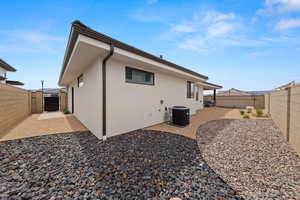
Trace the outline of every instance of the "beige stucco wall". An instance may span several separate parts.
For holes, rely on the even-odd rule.
[[[263,95],[257,95],[253,96],[252,95],[248,96],[216,96],[216,98],[217,106],[228,107],[244,108],[248,106],[252,106],[256,108],[263,109],[264,109],[265,105],[265,96]],[[209,95],[204,97],[204,100],[212,101],[213,100],[213,96]]]
[[[31,112],[31,96],[29,91],[23,89],[0,83],[0,134],[5,132],[9,129],[28,116]]]
[[[273,120],[280,129],[282,132],[285,139],[287,138],[287,132],[286,134],[287,126],[287,94],[288,94],[286,90],[281,90],[283,91],[278,91],[271,93],[270,100],[270,113]]]
[[[0,68],[0,76],[4,76],[4,75],[7,71],[1,67]]]
[[[101,67],[100,66],[103,61],[99,58],[98,58],[92,62],[87,69],[83,74],[84,85],[78,89],[77,83],[77,79],[70,84],[68,88],[68,108],[71,113],[72,109],[72,87],[74,87],[74,115],[93,133],[99,138],[102,138],[102,100],[100,94],[102,94],[102,87],[100,83],[101,71],[100,72]]]
[[[43,95],[42,91],[36,91],[31,93],[31,104],[32,104],[31,108],[31,112],[34,113],[42,113],[44,109],[43,108]]]
[[[202,87],[199,93],[199,101],[192,99],[186,99],[187,91],[186,80],[180,78],[139,66],[136,66],[114,60],[109,62],[107,70],[107,120],[108,136],[111,136],[142,128],[166,121],[166,116],[165,107],[169,108],[177,105],[189,107],[192,115],[197,110],[203,107],[202,101],[203,97]],[[125,66],[129,66],[155,73],[155,86],[138,84],[128,83],[125,82]],[[163,105],[159,102],[163,100]]]
[[[265,94],[266,104],[266,111],[271,114],[272,119],[278,127],[282,132],[284,137],[293,147],[298,153],[300,156],[300,86],[296,86],[289,89],[290,91],[290,110],[288,113],[288,90],[283,90],[272,92],[269,96]],[[288,125],[289,127],[289,133],[288,130]],[[288,119],[289,116],[289,121]]]
[[[289,141],[298,153],[300,156],[300,85],[292,88],[291,89],[291,102],[290,109],[291,107],[290,118],[290,126]]]
[[[187,91],[186,80],[160,72],[147,69],[147,71],[155,72],[155,86],[127,83],[125,81],[125,66],[129,66],[146,70],[142,66],[137,66],[131,65],[115,60],[109,60],[107,64],[107,136],[109,137],[149,126],[166,121],[166,116],[165,107],[169,107],[177,105],[188,106],[191,110],[191,114],[194,114],[196,110],[203,108],[203,91],[200,87],[199,94],[199,100],[191,99],[186,99]],[[77,80],[74,80],[68,87],[68,110],[72,111],[71,88],[74,87],[74,115],[89,129],[99,138],[102,138],[102,58],[98,58],[93,62],[83,74],[84,86],[80,88],[77,87]],[[160,100],[165,101],[161,106]]]
[[[65,109],[68,108],[67,103],[68,105],[68,100],[67,93],[65,92],[60,91],[59,94],[59,110],[63,112],[64,112]]]

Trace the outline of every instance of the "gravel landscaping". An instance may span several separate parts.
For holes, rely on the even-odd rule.
[[[70,134],[59,134],[35,137],[4,142],[0,142],[0,199],[122,199],[168,199],[177,197],[183,199],[214,199],[218,200],[229,199],[241,199],[206,163],[201,156],[196,141],[182,136],[164,132],[139,130],[110,138],[105,142],[99,140],[89,132],[78,132]]]
[[[223,120],[211,121],[200,127],[197,132],[197,139],[200,150],[203,157],[211,168],[225,180],[236,191],[238,195],[247,199],[300,199],[300,159],[290,145],[285,142],[280,131],[275,125],[272,120],[236,120],[225,119]]]

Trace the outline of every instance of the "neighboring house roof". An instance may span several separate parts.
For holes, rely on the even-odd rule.
[[[296,84],[295,81],[291,81],[293,82],[290,82],[281,86],[280,86],[274,89],[277,90],[283,90],[290,87],[294,86]]]
[[[14,68],[3,60],[1,58],[0,61],[0,67],[8,71],[12,72],[16,72],[16,69]]]
[[[234,88],[231,88],[231,89],[224,91],[220,91],[216,94],[219,96],[226,96],[241,95],[246,95],[244,96],[248,95],[252,95],[244,91],[238,90]]]
[[[66,91],[66,89],[64,88],[45,88],[43,89],[44,93],[51,94],[57,94],[61,91]]]
[[[262,95],[267,94],[272,92],[272,90],[266,90],[262,91],[245,91],[248,93],[254,95]]]
[[[202,83],[199,83],[203,85],[203,89],[205,90],[209,90],[220,89],[222,88],[222,86],[214,84],[207,82],[200,82]]]
[[[244,91],[233,88],[230,89],[225,91],[220,91],[216,94],[219,96],[231,96],[238,95],[236,96],[245,95],[245,96],[252,95],[262,95],[272,92],[272,90],[258,91]]]
[[[17,85],[22,86],[25,84],[23,83],[18,81],[6,80],[6,83],[12,85]]]
[[[67,92],[66,88],[43,88],[44,93],[51,94],[58,94],[60,91]],[[39,89],[35,90],[30,90],[34,92],[35,91],[42,91],[42,89]]]
[[[66,50],[65,57],[60,76],[59,81],[60,82],[64,73],[74,47],[79,34],[83,35],[88,37],[99,41],[110,45],[111,44],[118,48],[131,52],[144,57],[155,61],[169,66],[182,71],[207,80],[209,78],[208,77],[188,69],[156,56],[129,45],[117,40],[96,31],[88,27],[79,21],[77,20],[72,23],[72,29],[69,38],[68,45]]]

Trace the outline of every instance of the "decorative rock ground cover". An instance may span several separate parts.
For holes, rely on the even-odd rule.
[[[168,199],[175,197],[182,199],[240,199],[235,193],[206,163],[202,158],[199,152],[196,141],[182,136],[164,132],[139,130],[110,138],[105,142],[99,140],[89,132],[78,132],[70,134],[59,134],[21,139],[0,143],[0,199],[122,199]]]
[[[211,121],[203,125],[198,129],[197,136],[198,144],[203,157],[211,168],[217,173],[230,185],[236,190],[238,194],[246,199],[300,199],[300,158],[292,148],[283,138],[281,133],[272,120],[233,120],[228,119],[224,120]]]

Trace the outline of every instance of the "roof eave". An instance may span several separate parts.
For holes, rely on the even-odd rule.
[[[16,72],[17,70],[13,67],[4,61],[5,60],[0,59],[0,67],[1,67],[6,70],[10,72]]]
[[[198,77],[202,79],[208,80],[208,77],[188,69],[180,66],[176,64],[163,59],[159,57],[153,55],[141,50],[117,40],[105,35],[98,32],[86,26],[82,23],[77,20],[72,23],[71,33],[70,31],[70,33],[67,47],[66,48],[65,55],[61,72],[58,84],[62,87],[61,82],[68,63],[73,50],[77,39],[79,34],[80,34],[107,44],[113,44],[114,46],[136,54],[150,59],[155,61],[169,66],[179,70],[193,75]]]

